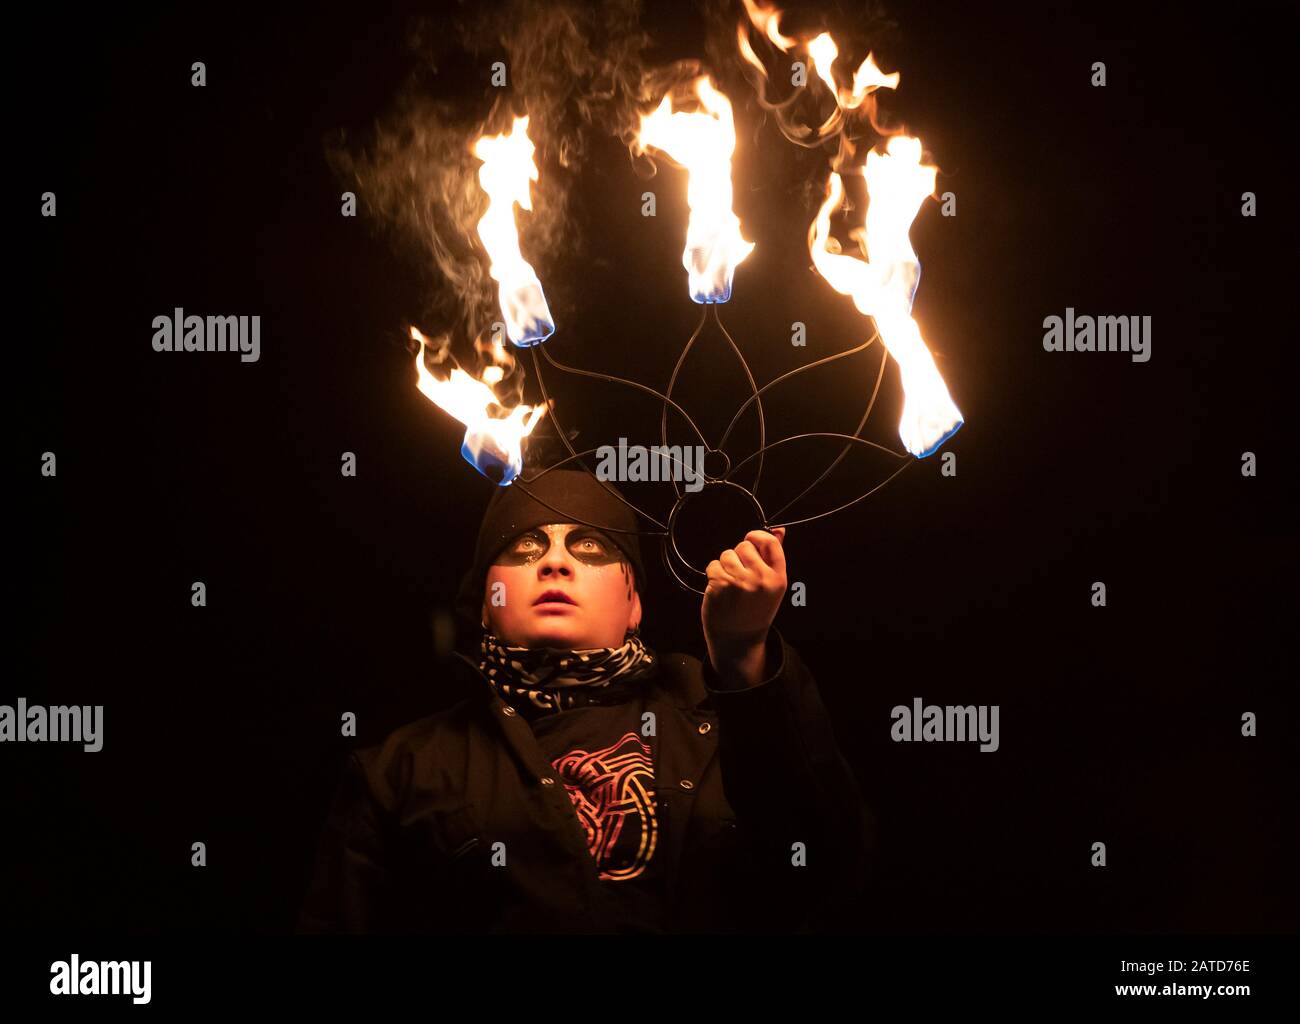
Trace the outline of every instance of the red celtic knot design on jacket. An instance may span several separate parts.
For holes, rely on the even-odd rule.
[[[658,830],[654,798],[652,753],[649,746],[634,732],[628,732],[610,747],[592,752],[574,750],[553,762],[586,832],[589,851],[596,861],[601,880],[625,880],[637,877],[645,870],[655,849]]]

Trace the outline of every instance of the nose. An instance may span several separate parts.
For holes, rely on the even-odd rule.
[[[563,578],[571,578],[574,571],[574,560],[562,540],[556,540],[550,546],[547,552],[540,560],[538,566],[539,576],[544,579],[557,575]]]

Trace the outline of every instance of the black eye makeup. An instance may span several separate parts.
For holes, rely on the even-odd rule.
[[[601,531],[593,528],[579,527],[569,531],[564,537],[566,546],[575,559],[590,565],[605,565],[623,561],[622,551]],[[494,564],[509,566],[520,566],[532,564],[542,557],[550,548],[551,534],[539,528],[525,532],[505,547],[498,556]]]

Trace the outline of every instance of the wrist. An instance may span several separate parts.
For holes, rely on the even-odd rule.
[[[708,654],[714,670],[723,681],[731,685],[755,685],[763,680],[766,667],[767,630],[761,633],[721,638],[707,638]]]

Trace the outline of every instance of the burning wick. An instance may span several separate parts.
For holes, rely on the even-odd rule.
[[[490,416],[489,409],[502,409],[492,388],[504,375],[503,368],[494,365],[487,367],[479,381],[457,366],[446,381],[436,378],[425,366],[424,355],[427,339],[417,328],[410,327],[411,337],[421,344],[416,356],[417,384],[420,392],[467,427],[461,454],[479,472],[501,486],[509,485],[522,470],[522,442],[530,433],[548,406],[519,405],[507,411],[504,417]]]
[[[853,75],[851,86],[837,85],[832,67],[840,53],[827,31],[803,41],[779,32],[780,9],[761,0],[743,0],[750,25],[784,54],[805,45],[818,78],[834,98],[838,109],[811,137],[825,142],[839,135],[840,151],[833,167],[846,166],[855,149],[846,128],[852,119],[869,121],[878,133],[891,135],[883,152],[870,151],[862,169],[869,199],[864,226],[851,231],[866,260],[844,254],[830,232],[830,216],[841,208],[845,194],[839,173],[830,173],[826,199],[810,227],[808,241],[815,268],[838,293],[851,296],[858,311],[874,319],[886,349],[898,364],[905,397],[898,433],[907,451],[919,459],[934,453],[965,421],[950,396],[911,311],[922,268],[907,235],[922,202],[934,192],[937,167],[921,164],[921,140],[877,127],[874,93],[881,88],[898,89],[900,73],[883,73],[869,52]],[[741,57],[766,81],[769,76],[749,40],[744,20],[736,28]],[[787,137],[810,138],[807,129],[785,124]]]
[[[529,118],[515,117],[511,132],[495,136],[481,136],[474,145],[473,154],[484,162],[479,169],[479,183],[489,198],[488,210],[478,223],[477,230],[490,258],[489,274],[499,283],[498,296],[509,339],[518,347],[528,347],[545,341],[556,330],[542,288],[532,267],[521,255],[514,211],[515,202],[525,210],[532,211],[529,182],[538,180],[539,173],[533,158],[535,148],[527,133]]]
[[[920,205],[934,190],[936,167],[921,164],[921,144],[918,138],[895,136],[889,140],[886,153],[868,152],[864,173],[870,199],[866,215],[865,242],[870,262],[839,253],[829,232],[830,214],[840,207],[844,192],[840,174],[830,174],[827,197],[810,230],[810,250],[817,270],[837,292],[851,296],[858,311],[875,319],[886,348],[899,365],[904,392],[904,405],[898,433],[906,449],[918,459],[932,454],[965,422],[950,396],[910,310],[920,275],[920,265],[907,234]]]
[[[672,112],[670,96],[665,95],[659,107],[651,115],[643,116],[637,142],[640,151],[654,147],[688,170],[688,192],[689,219],[683,264],[688,273],[688,286],[691,299],[698,303],[723,303],[730,300],[735,269],[755,247],[741,236],[739,221],[732,208],[731,160],[736,141],[731,106],[725,95],[713,88],[707,76],[699,76],[693,85],[704,112]]]

